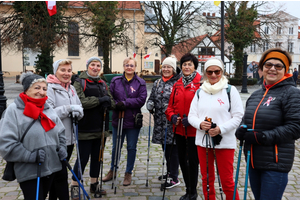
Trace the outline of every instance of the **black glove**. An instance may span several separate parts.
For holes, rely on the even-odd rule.
[[[188,117],[184,117],[182,120],[182,124],[186,127],[190,126],[189,122],[188,121]]]
[[[259,145],[263,144],[263,138],[264,136],[262,132],[249,132],[247,131],[244,137],[245,143],[248,144],[261,144]]]
[[[214,145],[214,146],[219,145],[222,139],[222,136],[219,134],[213,137],[212,138]]]
[[[237,139],[242,140],[244,140],[245,132],[246,134],[247,130],[248,129],[240,127],[236,129],[235,136],[236,134]]]
[[[111,101],[107,102],[105,102],[101,104],[102,107],[109,108],[111,107]]]
[[[37,149],[39,150],[34,150],[30,155],[28,161],[29,163],[33,163],[37,162],[38,163],[43,163],[45,160],[45,151],[42,149]]]
[[[178,116],[176,115],[172,115],[171,120],[171,122],[175,125],[176,125]]]
[[[61,147],[60,147],[57,152],[60,160],[62,161],[63,160],[66,158],[67,158],[68,154],[65,148]]]
[[[123,102],[121,101],[116,104],[116,109],[120,111],[124,111],[126,108]]]
[[[100,105],[101,104],[107,102],[111,102],[111,100],[109,96],[105,96],[101,97],[98,97]]]

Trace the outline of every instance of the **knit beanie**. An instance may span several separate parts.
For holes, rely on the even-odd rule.
[[[27,73],[22,73],[20,79],[20,81],[23,86],[24,93],[29,88],[35,83],[38,82],[45,82],[47,85],[46,79],[39,75],[35,74],[31,72],[25,72]]]
[[[167,65],[168,65],[172,66],[175,71],[176,71],[176,65],[177,67],[176,62],[177,61],[175,56],[173,55],[170,56],[166,58],[165,59],[162,64],[162,66]]]
[[[55,61],[52,66],[53,66],[53,74],[56,74],[56,72],[58,68],[60,63],[64,61],[66,61],[66,59],[60,59],[56,61]],[[73,64],[70,64],[72,68],[73,68],[72,65]],[[72,63],[69,59],[68,61]]]
[[[217,66],[221,68],[223,72],[224,70],[224,65],[222,60],[218,58],[211,58],[207,60],[204,67],[204,72],[206,72],[207,68],[211,66]]]
[[[96,57],[92,57],[90,58],[89,58],[86,65],[87,70],[89,65],[92,61],[99,61],[101,64],[101,70],[103,66],[103,64],[100,58]]]

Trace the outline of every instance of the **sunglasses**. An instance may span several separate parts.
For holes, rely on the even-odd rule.
[[[213,71],[206,71],[207,75],[213,75],[211,74],[215,73],[215,75],[220,75],[221,71],[222,70],[217,70]]]
[[[132,65],[127,64],[124,66],[128,68],[129,67],[133,68],[134,67],[136,66],[134,65],[130,64]]]
[[[268,69],[270,69],[274,66],[276,70],[280,70],[279,71],[283,69],[284,67],[284,65],[280,64],[274,64],[270,62],[265,62],[264,66]]]

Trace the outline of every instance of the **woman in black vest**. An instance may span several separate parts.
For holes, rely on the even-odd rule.
[[[114,102],[106,84],[99,76],[102,66],[102,61],[96,57],[91,57],[87,62],[87,71],[82,72],[74,84],[76,91],[84,109],[84,117],[80,120],[78,125],[79,133],[78,132],[80,162],[82,171],[82,175],[89,159],[91,156],[90,171],[90,192],[93,193],[96,191],[96,187],[98,183],[98,179],[100,171],[99,153],[102,133],[104,112],[105,108],[111,108],[115,106]],[[73,180],[71,184],[71,195],[72,199],[77,199],[79,198],[78,194],[79,188],[74,177],[72,177]],[[106,111],[105,126],[105,131],[108,131],[109,119],[108,111]],[[78,160],[77,158],[74,168],[74,171],[78,177]],[[106,191],[102,190],[101,193],[106,195]]]

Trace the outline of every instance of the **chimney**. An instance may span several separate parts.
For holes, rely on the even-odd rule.
[[[212,13],[212,16],[215,17],[215,13]]]
[[[206,16],[206,12],[203,12],[203,16]]]
[[[210,16],[210,13],[207,13],[207,16]]]

